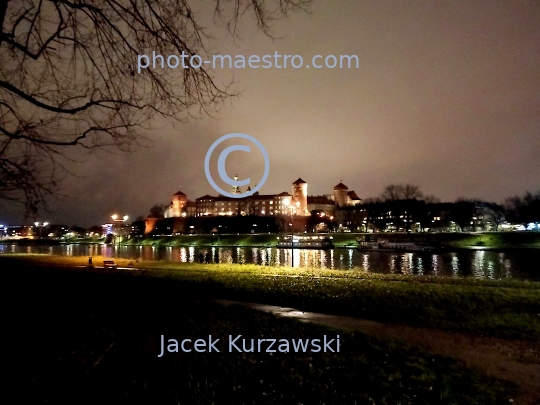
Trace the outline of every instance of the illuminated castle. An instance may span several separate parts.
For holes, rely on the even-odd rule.
[[[308,183],[299,177],[292,185],[292,193],[282,192],[278,194],[272,194],[262,195],[257,192],[248,197],[234,198],[220,195],[216,196],[207,195],[197,198],[195,202],[188,201],[186,195],[180,191],[173,195],[172,201],[165,213],[165,217],[200,216],[221,216],[244,215],[273,216],[293,215],[298,216],[310,216],[312,211],[324,212],[330,216],[334,214],[336,208],[360,204],[360,200],[354,191],[349,191],[347,186],[340,182],[333,190],[333,195],[308,196]],[[233,193],[238,194],[242,193],[239,187],[233,188]],[[235,175],[235,181],[239,177]]]
[[[195,216],[196,212],[195,207],[195,203],[192,201],[188,201],[186,194],[181,191],[179,191],[173,195],[172,200],[169,206],[165,209],[164,216],[165,218],[176,217]]]

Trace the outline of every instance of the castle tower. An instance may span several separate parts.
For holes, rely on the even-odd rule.
[[[183,192],[179,191],[177,193],[173,195],[172,199],[171,214],[172,217],[179,217],[182,215],[182,211],[185,206],[186,208],[187,200],[187,196]]]
[[[292,203],[296,204],[297,201],[300,202],[299,206],[296,212],[297,215],[308,215],[307,208],[307,188],[308,184],[300,178],[292,184]]]
[[[334,198],[335,204],[339,207],[347,206],[348,204],[348,187],[341,182],[339,184],[334,187]]]

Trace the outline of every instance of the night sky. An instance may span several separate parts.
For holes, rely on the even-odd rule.
[[[151,205],[169,203],[173,194],[180,189],[192,200],[205,194],[217,195],[205,178],[203,164],[206,151],[219,136],[238,131],[254,136],[267,148],[271,164],[270,175],[260,194],[290,191],[292,182],[300,177],[307,182],[309,195],[328,194],[341,180],[363,199],[378,196],[388,183],[411,183],[447,202],[460,197],[476,198],[501,203],[506,197],[540,189],[540,1],[450,1],[354,0],[348,1],[315,1],[309,14],[296,13],[272,24],[278,40],[269,38],[257,29],[253,19],[244,19],[236,41],[220,28],[212,28],[212,20],[201,16],[215,37],[211,49],[220,54],[300,54],[308,63],[315,54],[357,54],[360,62],[358,69],[221,69],[213,71],[216,83],[235,82],[234,88],[240,94],[224,103],[216,114],[173,126],[165,121],[154,122],[155,129],[147,135],[152,142],[130,154],[87,153],[72,149],[79,162],[68,165],[78,177],[66,177],[62,184],[63,197],[50,200],[50,212],[40,215],[36,220],[86,226],[105,223],[113,213],[130,216],[147,215]],[[254,185],[262,174],[262,155],[233,152],[227,162],[228,175],[238,172],[240,179],[251,177]],[[11,203],[0,202],[0,223],[22,223],[24,211]]]

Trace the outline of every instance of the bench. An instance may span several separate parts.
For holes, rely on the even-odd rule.
[[[103,263],[105,269],[109,268],[116,269],[117,269],[118,265],[118,264],[115,263],[114,260],[104,260]]]

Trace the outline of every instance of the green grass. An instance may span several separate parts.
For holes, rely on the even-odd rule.
[[[501,337],[540,340],[540,283],[517,281],[496,281],[459,278],[419,277],[375,274],[357,271],[277,268],[264,266],[223,264],[217,265],[183,264],[166,262],[132,262],[132,266],[147,270],[136,272],[127,272],[133,277],[145,279],[163,279],[182,288],[198,291],[202,297],[216,297],[292,307],[302,310],[351,316],[383,322],[399,323],[477,333]],[[6,256],[2,259],[7,267],[15,268],[24,263],[52,267],[60,265],[69,266],[85,264],[85,258],[42,256]],[[120,266],[129,266],[129,260],[117,260]],[[101,260],[94,257],[94,264],[99,265]]]
[[[234,246],[245,247],[249,246],[270,247],[277,245],[277,234],[262,234],[252,235],[248,234],[232,235],[222,235],[218,237],[217,235],[210,235],[198,234],[196,235],[155,236],[138,237],[125,240],[122,244],[126,245],[159,246]]]
[[[485,233],[418,233],[404,234],[392,233],[384,234],[384,233],[372,235],[377,238],[386,239],[390,241],[407,239],[415,242],[432,243],[440,243],[451,248],[465,249],[477,247],[481,247],[493,249],[532,248],[540,248],[540,232],[489,232]],[[356,239],[359,234],[345,233],[331,234],[334,237],[333,242],[335,246],[342,247],[350,245],[356,245]]]
[[[21,322],[7,327],[16,330],[21,349],[16,350],[22,370],[16,375],[24,384],[18,395],[18,403],[94,404],[100,403],[207,404],[298,404],[506,404],[515,393],[515,387],[466,368],[452,360],[368,337],[362,334],[341,332],[236,307],[225,307],[197,301],[207,283],[194,290],[192,283],[172,283],[167,279],[151,277],[132,277],[122,272],[105,274],[58,270],[40,267],[28,261],[18,261],[17,271],[5,273],[11,292],[25,305],[17,312]],[[160,335],[177,339],[214,337],[226,342],[227,336],[241,334],[248,338],[315,338],[325,334],[334,336],[339,333],[342,341],[340,353],[228,353],[176,353],[157,358],[160,348]]]

